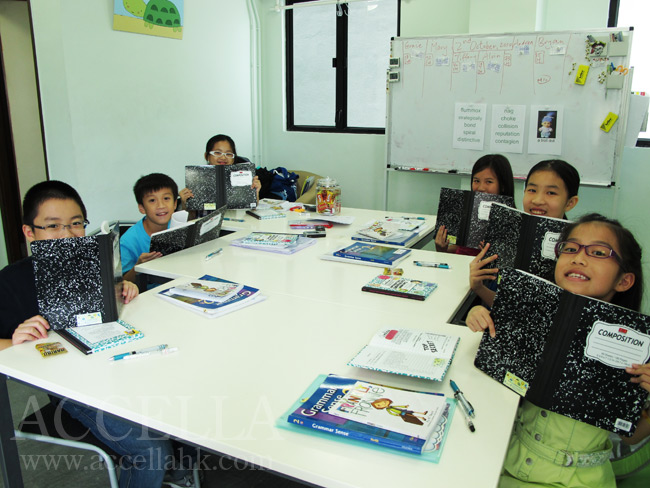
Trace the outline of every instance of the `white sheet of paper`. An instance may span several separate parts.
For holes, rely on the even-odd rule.
[[[486,112],[487,108],[486,104],[456,103],[455,107],[453,144],[453,148],[482,150],[484,146]]]

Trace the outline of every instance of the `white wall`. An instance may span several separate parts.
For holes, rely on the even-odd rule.
[[[162,172],[170,175],[182,188],[184,184],[184,165],[201,163],[206,140],[213,135],[222,132],[230,135],[237,141],[239,153],[248,154],[251,150],[249,25],[245,2],[225,0],[194,0],[185,2],[183,41],[111,30],[113,1],[62,0],[31,0],[42,101],[47,153],[51,178],[64,180],[76,187],[87,205],[92,228],[103,220],[140,218],[131,188],[138,177],[151,172]]]
[[[20,196],[23,197],[25,192],[34,184],[45,179],[46,175],[39,114],[33,58],[28,6],[27,2],[0,1],[0,29],[5,70],[5,78],[15,156],[17,163]],[[13,229],[5,229],[0,224],[0,268],[8,263],[4,236],[21,232],[19,228]]]

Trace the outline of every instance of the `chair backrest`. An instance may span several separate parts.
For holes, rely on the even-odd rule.
[[[289,170],[296,173],[299,177],[297,183],[298,193],[299,195],[296,201],[303,203],[314,204],[316,201],[316,189],[318,180],[324,177],[317,174],[301,170]],[[311,182],[311,184],[307,186],[304,184]]]

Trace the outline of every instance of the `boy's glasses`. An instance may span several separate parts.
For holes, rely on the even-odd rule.
[[[217,158],[224,156],[229,159],[231,159],[235,157],[235,154],[231,152],[226,152],[226,153],[219,151],[211,151],[207,154],[209,154]]]
[[[86,228],[89,224],[89,221],[86,219],[82,221],[76,221],[69,224],[64,224],[56,223],[43,226],[32,224],[31,227],[45,231],[53,234],[61,232],[69,228],[71,232],[76,233],[80,232]]]
[[[613,257],[620,263],[620,258],[615,251],[608,246],[600,244],[583,245],[572,241],[563,241],[557,243],[555,247],[555,251],[557,258],[561,254],[577,254],[584,248],[586,255],[592,257],[600,259],[605,259]]]

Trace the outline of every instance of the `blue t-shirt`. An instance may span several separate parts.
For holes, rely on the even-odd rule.
[[[143,225],[145,217],[138,222],[126,231],[120,238],[120,248],[122,268],[122,272],[125,273],[129,271],[134,267],[142,253],[149,252],[151,238],[147,233]]]

